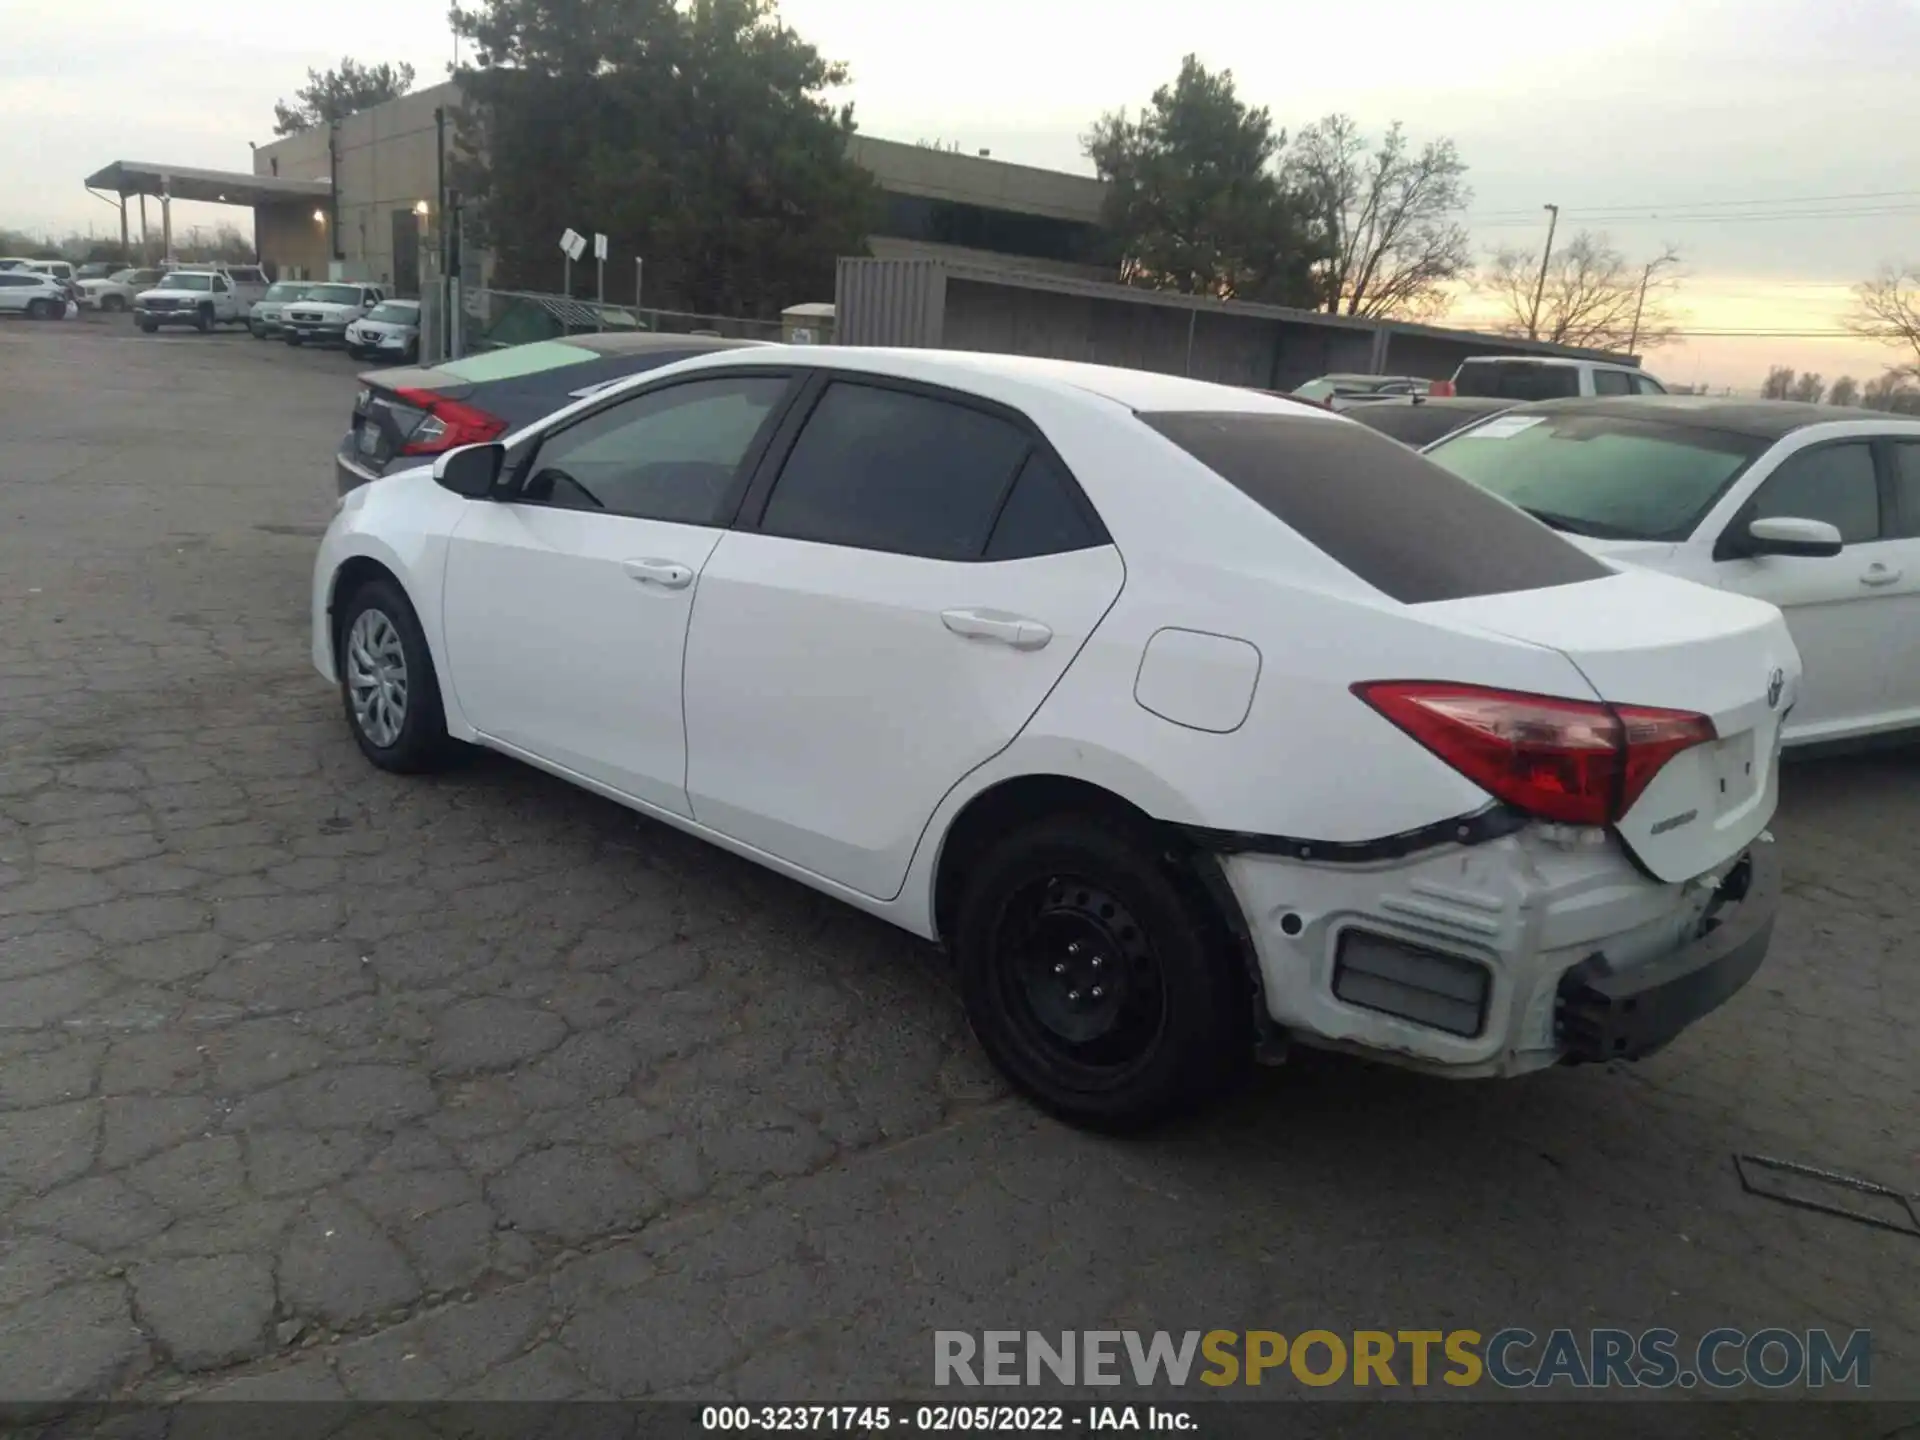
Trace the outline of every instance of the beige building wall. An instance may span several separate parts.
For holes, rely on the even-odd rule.
[[[303,203],[256,206],[254,211],[257,254],[272,264],[277,278],[323,278],[327,275],[328,255],[325,225],[314,219],[316,210],[324,211],[325,201],[315,204]]]

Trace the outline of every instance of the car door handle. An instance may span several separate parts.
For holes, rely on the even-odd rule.
[[[1870,565],[1860,578],[1860,583],[1867,586],[1875,587],[1891,584],[1899,580],[1903,572],[1899,569],[1876,563]]]
[[[991,640],[1022,650],[1038,650],[1048,644],[1054,634],[1049,627],[1038,621],[1000,611],[973,609],[951,609],[942,612],[943,625],[953,633],[971,639]]]
[[[629,576],[638,582],[668,589],[681,589],[689,585],[694,577],[694,571],[686,565],[662,559],[629,559],[622,562],[622,567]]]

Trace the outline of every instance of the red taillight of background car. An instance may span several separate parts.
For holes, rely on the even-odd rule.
[[[1677,754],[1717,738],[1712,719],[1693,712],[1562,699],[1445,682],[1387,681],[1355,684],[1355,695],[1488,793],[1521,811],[1551,821],[1595,826],[1613,823],[1630,810],[1659,770]]]
[[[402,445],[400,453],[410,455],[436,454],[467,445],[485,443],[498,438],[507,428],[507,422],[482,410],[423,390],[402,389],[395,391],[395,398],[404,404],[425,412],[424,417]]]

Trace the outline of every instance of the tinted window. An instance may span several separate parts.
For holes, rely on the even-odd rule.
[[[1893,445],[1895,486],[1899,508],[1899,525],[1897,533],[1904,537],[1920,537],[1920,441],[1903,441]]]
[[[1643,375],[1636,375],[1632,377],[1634,393],[1646,395],[1662,395],[1667,393],[1662,385],[1651,377]]]
[[[1767,447],[1765,441],[1730,433],[1612,415],[1581,413],[1499,416],[1437,443],[1427,454],[1436,464],[1565,530],[1598,537],[1667,541],[1685,540],[1737,475]]]
[[[1608,567],[1486,492],[1453,477],[1403,446],[1358,424],[1263,414],[1165,413],[1140,417],[1367,583],[1402,603],[1420,603],[1577,583],[1613,574]]]
[[[1580,392],[1577,370],[1570,366],[1557,366],[1523,362],[1470,362],[1462,363],[1455,377],[1455,394],[1462,396],[1501,398],[1516,401],[1534,401],[1577,396]]]
[[[0,273],[0,286],[19,287],[34,285],[35,281],[11,272],[7,273]]]
[[[228,282],[223,278],[215,277],[213,281],[213,289],[215,293],[228,293],[230,289]]]
[[[1633,393],[1632,377],[1622,372],[1599,369],[1593,372],[1594,391],[1597,396],[1624,395]]]
[[[1463,408],[1428,405],[1359,407],[1350,413],[1350,417],[1417,450],[1496,411],[1485,407]]]
[[[575,508],[598,509],[626,516],[690,524],[719,524],[737,471],[760,430],[788,388],[785,378],[744,376],[692,382],[655,391],[616,404],[556,434],[538,449],[524,493],[527,499]]]
[[[967,407],[920,395],[837,381],[826,389],[785,463],[760,523],[764,531],[793,538],[949,560],[980,558],[997,511],[1029,443],[1025,433],[1009,422]]]
[[[1850,544],[1876,539],[1881,534],[1878,487],[1870,446],[1865,441],[1819,447],[1796,454],[1785,461],[1761,486],[1744,514],[1747,520],[1762,518],[1799,518],[1829,522],[1839,529],[1843,541]]]
[[[1037,450],[1030,453],[992,530],[984,556],[987,561],[1013,560],[1068,552],[1106,543],[1106,537],[1091,521],[1076,486],[1051,457]]]

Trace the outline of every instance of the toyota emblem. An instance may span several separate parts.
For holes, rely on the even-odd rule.
[[[1767,699],[1770,709],[1777,709],[1783,693],[1785,684],[1785,677],[1783,669],[1777,667],[1772,670],[1769,678],[1767,688]]]

